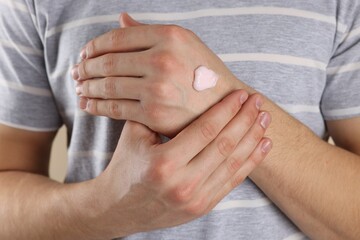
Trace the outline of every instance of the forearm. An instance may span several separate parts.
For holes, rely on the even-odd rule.
[[[55,182],[46,177],[29,173],[19,172],[0,172],[0,239],[88,239],[104,239],[99,237],[104,232],[99,232],[101,222],[96,224],[96,213],[94,205],[91,206],[93,194],[88,182],[66,185]]]
[[[358,227],[360,223],[358,201],[360,194],[358,190],[359,181],[360,161],[359,157],[339,148],[332,146],[313,135],[309,130],[297,123],[292,128],[288,128],[287,134],[278,134],[278,132],[284,132],[285,126],[273,126],[273,132],[268,132],[275,143],[274,151],[264,163],[252,176],[253,181],[308,235],[314,239],[359,239]]]
[[[337,147],[331,145],[316,136],[305,126],[283,111],[271,101],[267,99],[262,109],[271,112],[273,120],[267,133],[274,143],[273,149],[266,160],[251,174],[251,178],[300,229],[313,239],[359,239],[360,211],[359,207],[360,191],[359,187],[360,181],[360,157]],[[238,88],[246,88],[251,92],[255,91],[239,82]]]

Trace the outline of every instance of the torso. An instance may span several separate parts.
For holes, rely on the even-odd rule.
[[[337,23],[337,1],[320,0],[316,1],[255,0],[241,1],[194,0],[172,1],[155,0],[151,1],[116,1],[79,1],[65,0],[57,3],[57,8],[52,8],[53,1],[42,1],[39,5],[39,18],[46,37],[45,50],[51,86],[63,119],[71,133],[69,145],[69,171],[67,177],[68,182],[83,181],[97,176],[103,171],[110,159],[120,134],[123,122],[111,120],[107,118],[90,116],[78,110],[74,84],[68,69],[79,60],[78,54],[82,46],[92,38],[118,26],[116,14],[122,12],[150,14],[133,14],[134,18],[145,22],[170,23],[178,24],[195,32],[213,51],[219,55],[238,78],[266,95],[296,118],[308,126],[320,137],[326,137],[326,130],[320,107],[321,100],[326,81],[326,67],[334,51],[334,46],[346,30],[346,26]],[[148,233],[136,234],[125,239],[283,239],[293,236],[301,236],[298,229],[277,208],[249,179],[243,184],[228,195],[213,212],[202,218],[178,227]],[[153,21],[156,12],[175,20]],[[222,10],[229,7],[234,12]],[[58,27],[65,23],[63,30]],[[77,27],[78,19],[82,25]],[[89,25],[90,20],[96,23]],[[212,17],[215,13],[220,16]]]

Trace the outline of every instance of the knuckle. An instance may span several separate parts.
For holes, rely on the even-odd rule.
[[[96,41],[92,40],[87,44],[86,49],[87,53],[89,57],[95,55],[93,54],[97,51],[95,42]]]
[[[104,76],[111,76],[114,72],[114,71],[116,64],[116,60],[113,54],[107,54],[102,57],[102,71]]]
[[[157,122],[163,119],[164,119],[165,115],[165,111],[163,107],[160,105],[156,103],[152,103],[148,104],[143,107],[144,111],[144,113],[151,122]]]
[[[193,217],[198,217],[202,216],[207,213],[206,212],[208,208],[208,200],[205,198],[203,197],[193,201],[185,206],[184,209],[185,213]]]
[[[89,62],[86,60],[85,60],[79,64],[78,67],[80,78],[81,79],[86,79],[88,75],[88,71],[87,70]]]
[[[110,46],[112,47],[116,47],[124,40],[125,36],[125,31],[122,29],[114,29],[109,32],[109,38]]]
[[[254,119],[252,115],[250,114],[245,114],[247,113],[243,114],[242,121],[245,127],[249,129],[254,123]]]
[[[181,40],[185,33],[185,29],[177,25],[167,25],[159,28],[160,34],[168,40],[172,41],[175,40]]]
[[[255,131],[251,133],[250,134],[250,135],[247,142],[248,142],[249,145],[256,146],[262,138],[263,137],[263,133],[260,129],[259,131]]]
[[[95,115],[100,115],[100,110],[99,112],[97,101],[94,99],[88,99],[87,108],[87,112],[88,112]]]
[[[91,82],[89,81],[84,81],[81,83],[82,87],[82,96],[89,97],[93,96],[92,95],[92,91],[91,93],[90,86]]]
[[[227,160],[226,165],[229,173],[232,174],[236,173],[241,167],[243,163],[243,161],[240,157],[236,157],[235,156],[231,157]]]
[[[253,135],[253,137],[257,144],[258,143],[259,143],[262,138],[264,137],[265,131],[261,126],[257,126],[256,129],[256,130]]]
[[[198,177],[193,177],[187,180],[180,183],[179,183],[169,191],[170,195],[169,195],[171,200],[177,205],[185,206],[188,204],[193,202],[196,190],[199,185],[199,180],[202,178]]]
[[[111,98],[116,96],[116,85],[114,79],[113,79],[110,77],[106,77],[103,81],[103,92],[102,97],[105,99]]]
[[[230,107],[230,114],[233,116],[235,116],[239,111],[241,107],[241,105],[240,101],[234,101]]]
[[[176,68],[178,64],[177,63],[176,57],[169,51],[164,51],[166,50],[159,52],[152,55],[151,60],[153,66],[158,70],[160,70],[164,72],[170,72]]]
[[[203,137],[207,140],[212,140],[216,137],[218,133],[216,125],[211,122],[207,121],[205,121],[201,124],[200,129],[201,133]]]
[[[183,205],[188,203],[191,199],[193,195],[192,192],[191,188],[183,183],[179,185],[174,187],[170,190],[170,198],[173,203],[177,205]]]
[[[257,155],[255,156],[250,156],[248,160],[252,162],[254,165],[254,166],[258,166],[262,161],[264,158],[264,156],[262,155]]]
[[[253,163],[254,167],[259,165],[265,158],[266,157],[266,153],[265,153],[259,148],[257,148],[250,156],[248,159],[249,161]]]
[[[262,94],[257,92],[258,93],[255,93],[253,94],[253,98],[258,99],[256,98],[260,98],[263,102],[264,96]]]
[[[122,115],[122,114],[119,104],[115,101],[109,101],[107,105],[108,105],[108,116],[109,116],[116,119],[121,119]]]
[[[194,32],[187,28],[182,28],[182,30],[184,33],[180,35],[182,36],[186,36],[198,39],[199,40],[201,39],[199,38],[198,37]]]
[[[236,146],[236,144],[235,140],[227,137],[223,137],[218,141],[217,145],[219,153],[224,157],[227,157],[232,153]]]
[[[149,171],[146,178],[150,182],[156,185],[162,185],[166,184],[171,176],[173,175],[175,167],[174,161],[170,161],[172,160],[167,154],[163,154],[153,157],[151,166],[150,165]]]
[[[234,176],[231,180],[231,185],[232,189],[236,188],[238,186],[244,181],[246,177],[241,174]]]
[[[154,82],[150,87],[149,91],[151,92],[152,96],[156,96],[156,97],[160,98],[161,101],[165,100],[169,100],[174,92],[174,89],[172,85],[171,84],[164,81],[157,81],[159,82]]]

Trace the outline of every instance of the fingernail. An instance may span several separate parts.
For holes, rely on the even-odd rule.
[[[246,103],[244,102],[248,99],[248,95],[245,91],[245,93],[242,93],[240,97],[240,102],[241,104]]]
[[[78,65],[76,65],[72,68],[71,72],[72,78],[75,80],[79,80],[80,78]]]
[[[86,47],[82,49],[80,53],[80,58],[83,60],[87,59],[87,51]]]
[[[272,144],[270,140],[265,140],[263,143],[261,148],[262,152],[266,154],[267,153],[271,150],[272,146]]]
[[[263,101],[262,101],[261,97],[258,97],[256,100],[256,107],[259,111],[262,105],[263,105]]]
[[[75,90],[76,90],[76,94],[79,95],[83,94],[82,93],[82,84],[77,84]]]
[[[80,109],[85,110],[87,107],[88,99],[83,97],[81,97],[79,101],[79,105]]]
[[[269,114],[265,112],[261,112],[260,115],[260,125],[265,129],[267,129],[270,124],[270,118]]]

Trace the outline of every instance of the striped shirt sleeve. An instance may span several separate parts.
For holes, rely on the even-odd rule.
[[[33,131],[55,131],[63,124],[58,113],[47,75],[41,38],[38,33],[35,12],[27,2],[23,1],[5,0],[0,2],[0,19],[1,23],[0,34],[0,56],[1,61],[0,68],[0,123],[17,128]]]
[[[337,120],[351,118],[360,116],[360,20],[357,12],[354,10],[352,18],[347,14],[347,19],[354,19],[349,23],[350,27],[346,34],[340,37],[339,43],[329,63],[327,70],[327,82],[322,99],[321,107],[325,120]],[[357,7],[353,9],[359,9],[359,5]]]

